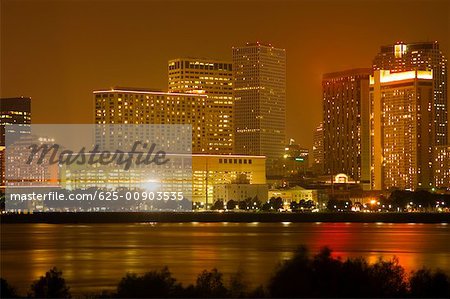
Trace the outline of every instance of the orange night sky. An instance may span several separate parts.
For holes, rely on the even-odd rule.
[[[304,146],[311,147],[313,130],[321,119],[321,77],[323,73],[358,67],[369,67],[380,46],[398,41],[439,41],[444,54],[450,56],[450,1],[391,1],[385,0],[337,1],[146,1],[55,1],[1,0],[1,97],[32,96],[33,123],[93,123],[93,105],[92,90],[115,86],[145,87],[167,89],[167,60],[183,56],[196,56],[231,60],[231,47],[250,41],[268,42],[287,50],[287,138],[293,137]]]

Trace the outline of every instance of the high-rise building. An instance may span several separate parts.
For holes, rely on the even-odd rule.
[[[373,60],[373,70],[390,70],[391,73],[415,70],[433,70],[433,104],[434,124],[432,134],[436,136],[435,141],[435,145],[447,145],[448,140],[447,131],[448,126],[447,87],[447,60],[439,48],[439,43],[437,42],[429,42],[407,43],[400,42],[393,45],[382,46],[380,51]]]
[[[206,153],[217,154],[233,154],[234,140],[233,110],[234,108],[232,80],[233,79],[232,62],[195,58],[181,58],[170,60],[168,64],[168,84],[169,92],[207,94],[205,121],[206,131]]]
[[[315,173],[320,175],[323,174],[324,170],[324,156],[323,141],[324,137],[323,132],[323,123],[321,122],[317,127],[314,132],[313,139],[313,163],[312,168],[314,172]]]
[[[268,174],[276,160],[283,156],[283,151],[285,143],[286,119],[286,50],[258,43],[232,48],[233,58],[235,113],[235,127],[236,131],[235,142],[235,151],[240,154],[263,155],[267,157]]]
[[[94,91],[95,111],[95,124],[181,124],[192,126],[192,153],[203,153],[207,151],[206,136],[206,95],[179,93],[171,93],[135,88],[121,88],[117,87],[110,90],[100,90]]]
[[[152,91],[147,89],[129,88],[114,88],[110,90],[102,90],[94,91],[95,111],[95,124],[169,124],[192,125],[192,199],[195,208],[209,208],[213,202],[214,196],[214,186],[220,184],[231,184],[238,176],[245,175],[250,184],[266,184],[265,156],[249,156],[222,154],[213,154],[207,153],[206,132],[207,95],[203,94]],[[90,182],[94,185],[109,177],[107,173],[76,171],[77,179],[72,179],[70,188],[91,187],[84,182]],[[86,185],[76,185],[80,183]]]
[[[0,188],[4,187],[5,183],[5,159],[6,133],[11,133],[15,135],[23,133],[30,133],[31,115],[31,98],[27,97],[18,97],[16,98],[1,98],[0,101],[0,165],[1,163],[0,172]],[[13,131],[20,127],[20,132],[15,132]],[[13,127],[7,127],[7,125],[16,125]]]
[[[323,144],[324,170],[326,174],[337,175],[335,174],[344,173],[353,179],[369,186],[370,182],[370,155],[369,138],[370,134],[369,105],[369,77],[371,73],[371,69],[352,69],[346,71],[324,74],[322,81],[323,95]]]
[[[395,188],[414,190],[420,188],[429,188],[433,186],[432,173],[433,149],[436,136],[432,134],[433,128],[433,71],[412,71],[391,73],[387,70],[375,71],[374,76],[370,78],[371,124],[371,167],[372,171],[371,178],[372,188],[376,190]]]
[[[434,149],[433,167],[434,179],[434,183],[435,187],[440,188],[446,188],[450,190],[450,146],[436,146]]]
[[[0,99],[0,147],[5,147],[5,135],[7,131],[6,125],[16,125],[16,129],[18,126],[23,127],[23,130],[29,132],[30,128],[31,120],[31,98],[27,97],[20,97],[16,98],[4,98]],[[10,131],[15,128],[10,127]]]

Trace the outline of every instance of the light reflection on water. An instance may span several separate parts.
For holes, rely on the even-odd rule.
[[[441,224],[329,223],[138,223],[134,224],[91,224],[87,225],[37,224],[1,224],[1,275],[18,288],[20,292],[25,293],[32,281],[43,274],[52,267],[56,266],[63,271],[73,293],[86,293],[113,288],[126,272],[136,272],[141,273],[167,265],[176,278],[184,283],[192,283],[202,270],[216,267],[227,275],[239,271],[244,271],[247,281],[253,285],[264,284],[280,260],[289,258],[295,248],[303,244],[308,246],[313,253],[328,244],[334,251],[334,255],[344,257],[366,257],[369,262],[375,262],[380,256],[388,260],[394,256],[399,258],[401,264],[409,270],[422,267],[441,268],[450,274],[450,226]]]

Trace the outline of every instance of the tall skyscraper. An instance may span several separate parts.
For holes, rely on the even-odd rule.
[[[7,132],[15,134],[18,133],[30,133],[31,115],[31,98],[27,97],[18,97],[16,98],[4,98],[0,99],[0,165],[1,163],[0,172],[0,188],[4,187],[5,183],[5,155],[4,157],[5,152],[6,140],[5,136]],[[7,125],[17,125],[21,127],[21,132],[14,132],[13,130],[17,128],[7,127]]]
[[[229,154],[233,153],[234,143],[234,135],[233,112],[234,106],[232,81],[233,75],[231,62],[196,58],[181,58],[170,60],[168,66],[168,87],[170,92],[205,94],[207,95],[206,113],[206,152],[213,154]]]
[[[376,190],[395,188],[414,190],[420,188],[430,188],[433,184],[432,162],[433,158],[433,147],[436,136],[432,134],[433,128],[433,71],[412,71],[392,73],[384,70],[374,72],[370,80],[371,122],[371,154],[372,173],[371,178],[372,188]]]
[[[286,119],[286,50],[259,43],[248,44],[241,47],[234,47],[232,50],[234,73],[235,122],[236,133],[235,142],[235,151],[240,154],[263,155],[267,157],[268,174],[276,160],[282,157],[285,143]]]
[[[324,170],[324,153],[323,142],[324,138],[323,131],[323,123],[321,122],[317,127],[314,132],[313,139],[313,164],[312,168],[315,173],[320,175],[323,174]]]
[[[323,96],[323,145],[324,167],[325,173],[335,175],[340,173],[344,173],[353,179],[369,186],[370,186],[370,155],[369,138],[370,134],[369,107],[369,77],[372,69],[353,69],[340,72],[330,73],[324,75],[322,80]]]
[[[207,151],[206,137],[205,115],[206,109],[206,95],[178,93],[169,93],[136,88],[122,88],[118,87],[110,90],[100,90],[94,91],[95,113],[95,124],[183,124],[192,126],[192,153],[203,153]]]
[[[434,87],[433,92],[434,125],[432,134],[436,136],[435,141],[435,145],[447,145],[448,139],[448,125],[447,88],[447,60],[439,48],[439,42],[429,42],[407,43],[400,42],[393,45],[382,46],[380,51],[373,60],[373,70],[390,70],[391,73],[415,70],[432,70]]]

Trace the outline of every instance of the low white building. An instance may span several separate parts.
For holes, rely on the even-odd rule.
[[[231,200],[238,201],[242,201],[250,198],[254,199],[256,197],[262,202],[266,202],[268,199],[268,188],[267,184],[243,184],[233,183],[231,184],[219,184],[213,186],[213,197],[214,201],[221,200],[225,202]]]
[[[299,202],[302,200],[306,201],[311,200],[317,203],[318,201],[318,190],[305,189],[301,187],[297,186],[289,189],[277,189],[269,190],[268,194],[269,198],[276,197],[274,198],[280,197],[282,198],[284,203],[289,205],[292,201]]]

